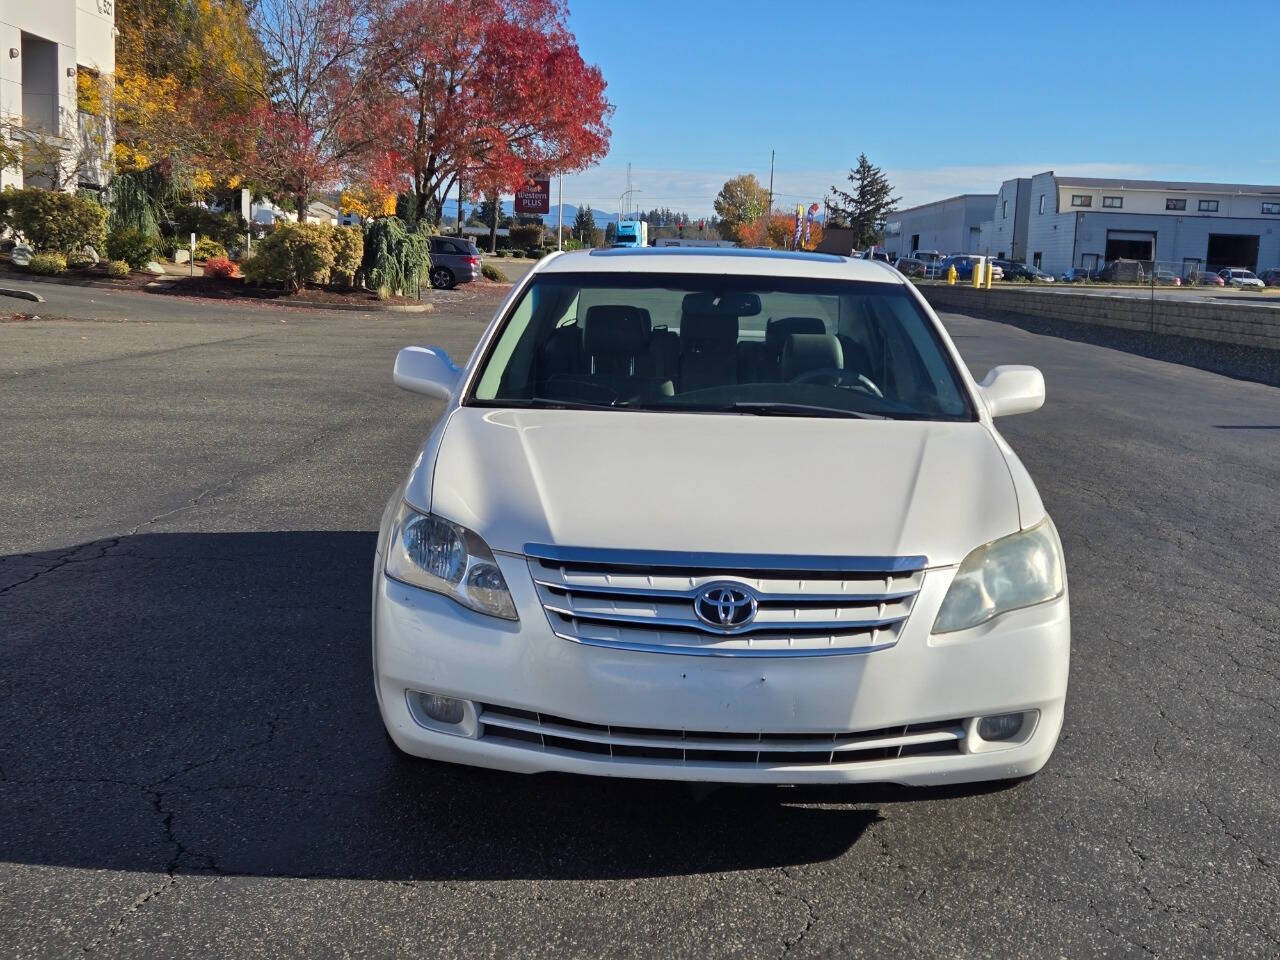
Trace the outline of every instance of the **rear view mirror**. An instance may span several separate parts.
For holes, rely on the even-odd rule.
[[[1001,365],[991,369],[978,387],[987,404],[991,417],[998,417],[1035,411],[1043,405],[1045,398],[1045,386],[1043,376],[1036,367],[1022,365]]]
[[[393,377],[394,383],[401,388],[443,400],[449,400],[459,384],[460,371],[443,348],[435,347],[409,346],[400,350],[395,361]]]

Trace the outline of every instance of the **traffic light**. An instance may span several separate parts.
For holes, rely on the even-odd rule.
[[[684,222],[681,220],[677,222],[678,233],[679,237],[683,238]]]

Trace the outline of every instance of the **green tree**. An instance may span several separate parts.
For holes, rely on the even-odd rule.
[[[720,229],[721,234],[737,240],[740,227],[754,222],[768,212],[769,193],[752,174],[743,174],[726,181],[714,202],[714,208],[722,222]]]
[[[859,156],[857,166],[851,170],[848,179],[853,186],[853,192],[846,192],[833,187],[834,198],[831,203],[828,221],[831,226],[848,227],[854,229],[853,248],[860,249],[876,244],[880,239],[883,222],[893,211],[901,198],[892,196],[893,188],[881,169],[871,163],[864,153]]]
[[[573,235],[577,237],[587,246],[595,247],[599,243],[599,232],[596,227],[593,212],[591,206],[587,205],[578,209],[572,228]]]
[[[617,233],[616,221],[609,221],[606,225],[604,233],[604,241],[606,246],[610,246],[616,241]]]

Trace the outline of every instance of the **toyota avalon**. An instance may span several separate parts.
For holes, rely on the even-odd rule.
[[[504,770],[755,783],[886,782],[920,785],[1021,778],[1045,765],[1062,729],[1070,640],[1067,584],[1060,539],[1028,473],[992,421],[1041,406],[1045,382],[1032,366],[998,366],[974,382],[942,325],[912,284],[885,264],[812,253],[666,248],[571,253],[544,258],[511,292],[462,368],[436,347],[405,347],[394,362],[397,385],[444,402],[443,413],[386,508],[378,538],[373,581],[373,663],[377,698],[389,740],[402,754]]]

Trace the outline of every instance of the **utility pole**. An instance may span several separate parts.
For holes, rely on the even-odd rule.
[[[772,215],[773,203],[774,169],[775,155],[775,150],[771,149],[770,175],[769,180],[769,194],[768,209],[766,212],[766,216]]]
[[[458,186],[457,211],[457,236],[461,238],[463,235],[463,218],[462,214],[463,208],[463,192],[461,179],[458,179]]]
[[[558,179],[558,220],[557,243],[557,250],[562,250],[563,228],[563,173],[561,172]]]

